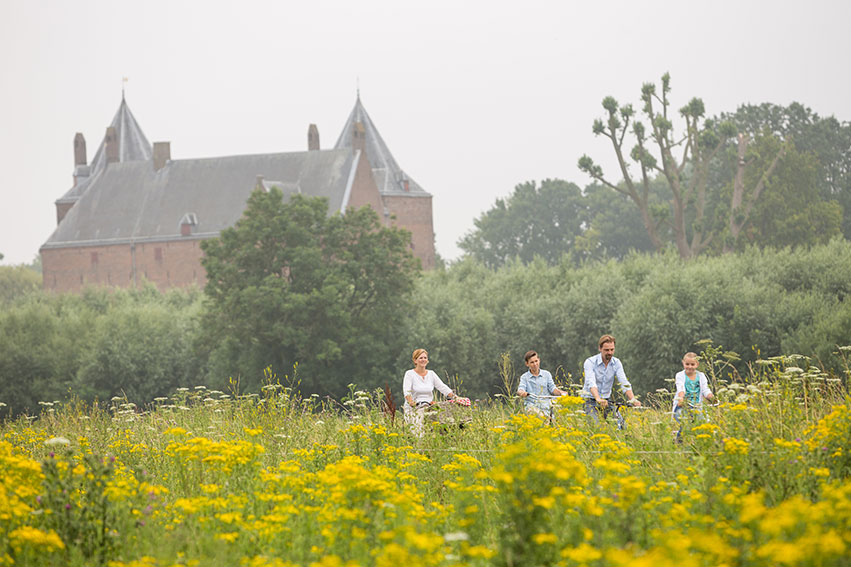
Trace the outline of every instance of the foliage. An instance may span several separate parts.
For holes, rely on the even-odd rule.
[[[517,185],[508,199],[498,199],[492,208],[474,221],[475,229],[464,236],[459,242],[460,248],[489,267],[498,267],[515,258],[527,263],[537,256],[552,264],[576,246],[576,240],[583,232],[583,226],[588,220],[588,212],[580,189],[574,184],[559,180],[545,179],[538,188],[534,181]]]
[[[823,200],[819,192],[819,165],[815,154],[799,152],[791,147],[779,162],[774,174],[767,183],[766,191],[753,210],[738,244],[742,249],[747,241],[762,247],[807,246],[826,243],[832,238],[841,235],[842,208],[836,200]],[[751,146],[750,159],[754,162],[763,163],[778,151],[779,142],[774,137],[761,137]],[[754,167],[745,172],[746,177],[753,174]],[[755,184],[756,180],[751,179],[748,183]]]
[[[83,356],[72,389],[84,399],[107,399],[118,396],[132,400],[149,400],[167,393],[176,387],[189,381],[196,373],[192,340],[196,333],[195,311],[189,311],[176,318],[172,306],[154,302],[138,305],[124,305],[112,310],[109,317],[99,317],[91,332],[91,344]]]
[[[84,311],[72,309],[43,297],[44,302],[35,298],[0,313],[0,344],[4,345],[0,352],[0,397],[13,415],[26,411],[37,413],[39,401],[61,400],[66,393],[79,363],[78,358],[85,349],[85,343],[93,317]]]
[[[534,348],[559,385],[575,386],[581,383],[583,359],[597,352],[596,339],[605,332],[617,336],[617,352],[637,393],[650,396],[679,370],[682,353],[700,350],[703,338],[740,356],[732,365],[741,374],[759,358],[794,352],[809,356],[826,371],[843,378],[845,369],[834,354],[851,334],[851,245],[841,239],[806,249],[762,250],[750,248],[738,253],[683,262],[674,254],[632,255],[621,261],[587,261],[578,266],[567,260],[551,266],[539,258],[527,264],[514,260],[496,271],[470,259],[427,273],[417,281],[406,306],[374,320],[394,331],[362,329],[349,337],[345,360],[327,371],[305,356],[282,368],[253,370],[240,366],[240,356],[251,349],[251,341],[223,340],[212,353],[222,359],[206,361],[204,352],[193,348],[209,337],[202,294],[197,291],[161,293],[152,288],[134,292],[89,290],[79,296],[33,292],[0,312],[0,403],[0,417],[50,410],[41,404],[76,396],[87,402],[120,396],[123,403],[143,404],[180,383],[206,382],[227,393],[262,392],[261,385],[299,386],[304,393],[325,393],[313,380],[342,382],[340,397],[350,382],[365,382],[367,389],[387,385],[400,404],[401,379],[415,347],[430,350],[430,368],[462,395],[481,399],[502,391],[507,358],[516,375],[523,371],[522,354]],[[204,364],[233,367],[233,382],[220,379],[227,374],[209,374]],[[376,362],[364,381],[353,379],[369,359]]]
[[[522,369],[522,353],[533,348],[541,354],[543,367],[553,372],[558,383],[581,383],[583,359],[597,352],[596,339],[606,332],[617,337],[617,351],[637,392],[651,393],[679,370],[682,354],[697,349],[704,338],[740,354],[739,371],[760,356],[774,356],[785,350],[814,356],[833,372],[842,371],[832,354],[851,332],[851,287],[851,244],[837,239],[825,245],[807,249],[778,251],[750,249],[737,254],[683,261],[671,253],[656,256],[634,255],[621,262],[588,262],[577,270],[569,262],[549,267],[542,260],[525,266],[517,262],[494,271],[467,259],[440,273],[426,274],[415,293],[416,303],[406,334],[413,346],[429,349],[432,369],[442,376],[460,376],[468,395],[477,396],[500,391],[502,380],[498,375],[503,352]],[[409,364],[407,352],[396,367]]]
[[[108,482],[113,474],[113,464],[91,454],[83,456],[77,467],[66,466],[65,460],[57,460],[52,453],[42,462],[41,471],[44,476],[43,485],[45,490],[39,501],[40,507],[46,516],[46,527],[61,539],[66,549],[75,548],[87,559],[102,565],[112,556],[117,532],[116,507],[111,505],[106,491]]]
[[[740,130],[755,135],[768,134],[783,139],[790,139],[800,153],[813,155],[818,162],[816,185],[822,201],[837,201],[843,208],[842,232],[845,238],[851,238],[851,122],[841,122],[833,117],[822,117],[801,103],[793,102],[787,107],[766,103],[758,105],[742,105],[733,113],[723,115],[722,119],[733,121]]]
[[[39,273],[25,266],[0,266],[0,306],[4,306],[9,304],[21,297],[40,289],[42,285],[42,279]]]
[[[546,179],[538,186],[534,181],[517,185],[513,193],[506,200],[498,199],[494,206],[474,221],[476,227],[459,241],[459,246],[467,255],[491,268],[498,268],[516,259],[526,265],[539,257],[551,266],[557,264],[566,257],[575,262],[595,258],[622,258],[633,251],[652,251],[653,247],[644,231],[640,215],[625,196],[613,194],[601,185],[593,184],[582,190],[572,183],[556,179]],[[654,203],[658,200],[659,189],[654,189]]]
[[[200,306],[198,292],[172,291],[164,295],[151,287],[136,291],[109,291],[101,289],[88,289],[81,295],[69,294],[59,295],[35,291],[14,302],[0,313],[0,400],[7,406],[3,410],[15,415],[25,412],[38,413],[40,403],[66,399],[73,389],[75,395],[91,401],[96,398],[105,399],[123,392],[143,401],[172,389],[175,380],[185,380],[195,372],[183,371],[197,366],[196,355],[189,349],[196,334],[194,319]]]
[[[242,373],[249,388],[259,386],[262,370],[269,366],[278,372],[299,365],[300,375],[314,391],[341,393],[352,380],[373,385],[398,352],[400,334],[397,330],[418,270],[418,264],[410,250],[410,234],[402,229],[381,227],[377,214],[367,207],[329,216],[327,200],[294,195],[285,203],[279,190],[253,192],[242,218],[217,238],[202,242],[208,281],[204,291],[209,301],[204,319],[205,341],[211,352],[209,374],[219,380]]]
[[[589,213],[589,223],[582,234],[577,238],[574,256],[581,260],[606,259],[623,259],[633,252],[652,252],[654,247],[644,228],[640,213],[627,197],[597,183],[592,183],[584,188],[583,193]],[[652,207],[657,208],[663,204],[662,186],[658,183],[651,183],[650,198]]]

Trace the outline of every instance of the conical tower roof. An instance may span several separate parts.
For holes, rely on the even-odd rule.
[[[122,91],[122,99],[118,109],[109,127],[114,128],[118,144],[118,157],[120,162],[152,160],[152,147],[128,106]],[[107,163],[105,141],[102,140],[93,158],[88,166],[88,175],[79,175],[77,184],[56,202],[76,201],[86,189],[90,182],[106,168]]]
[[[365,137],[365,151],[379,190],[382,194],[393,193],[400,193],[407,194],[416,193],[426,195],[428,194],[403,171],[396,161],[365,109],[358,93],[356,102],[336,142],[334,149],[351,148],[353,143],[353,131],[359,121],[363,125]]]
[[[110,125],[115,129],[119,145],[119,162],[136,161],[146,161],[152,159],[152,147],[128,106],[122,93],[121,103]],[[98,173],[106,164],[106,156],[105,143],[102,141],[91,162],[91,175]]]

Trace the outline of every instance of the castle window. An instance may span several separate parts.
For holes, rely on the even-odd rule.
[[[161,247],[156,247],[154,250],[154,258],[157,263],[162,263],[163,261],[163,252]]]
[[[98,252],[91,252],[91,265],[92,267],[96,267],[98,263]]]

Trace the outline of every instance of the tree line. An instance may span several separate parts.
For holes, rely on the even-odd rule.
[[[315,392],[341,398],[352,382],[365,389],[388,387],[399,396],[403,372],[411,366],[410,352],[419,346],[430,350],[430,367],[465,395],[480,398],[502,392],[505,352],[519,375],[524,351],[535,348],[542,356],[543,366],[555,374],[561,383],[580,383],[583,358],[595,353],[597,337],[609,331],[617,338],[616,356],[621,358],[637,392],[643,395],[668,386],[685,351],[702,351],[708,343],[732,353],[730,361],[740,368],[773,355],[798,353],[844,378],[846,369],[833,354],[851,338],[851,243],[839,238],[812,248],[750,249],[731,254],[683,260],[673,251],[660,254],[630,254],[622,260],[588,260],[577,265],[566,257],[552,266],[539,258],[526,265],[516,259],[495,270],[472,257],[420,276],[400,303],[379,317],[388,328],[360,327],[356,337],[329,324],[312,328],[306,353],[266,358],[260,352],[273,352],[290,333],[304,332],[301,322],[287,322],[288,328],[265,336],[249,326],[209,329],[223,313],[202,291],[113,291],[90,289],[80,295],[58,295],[35,290],[5,301],[0,317],[0,399],[8,413],[37,412],[41,401],[65,400],[71,395],[87,401],[122,396],[141,406],[180,387],[203,385],[231,393],[236,379],[242,391],[260,391],[266,364],[284,385],[296,385],[304,396]],[[269,320],[253,306],[241,303],[247,311],[229,313],[228,317],[254,319],[262,326]],[[305,305],[303,317],[322,316],[321,307]],[[243,345],[244,361],[237,362],[234,345]],[[310,352],[325,353],[319,361],[310,357]]]
[[[474,228],[458,242],[464,253],[496,268],[515,258],[527,263],[537,256],[552,264],[567,254],[577,260],[589,258],[622,258],[631,251],[662,251],[673,248],[683,258],[742,250],[750,246],[807,246],[826,242],[835,237],[851,238],[851,123],[821,117],[798,102],[785,107],[771,104],[743,105],[737,111],[707,118],[703,102],[695,97],[678,112],[685,127],[678,133],[673,122],[670,77],[664,76],[660,94],[651,82],[642,88],[643,111],[637,113],[630,104],[621,104],[609,96],[602,101],[606,117],[593,122],[592,132],[609,140],[618,167],[612,179],[590,156],[582,156],[577,164],[593,181],[584,188],[566,180],[552,179],[518,184],[510,196],[501,199],[474,221]]]

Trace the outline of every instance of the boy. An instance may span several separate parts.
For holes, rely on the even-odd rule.
[[[540,369],[540,359],[536,351],[530,350],[524,355],[525,363],[529,370],[521,376],[517,392],[520,397],[525,398],[525,408],[527,412],[544,418],[550,417],[552,402],[549,396],[560,396],[566,393],[557,388],[550,372]],[[537,396],[548,396],[546,397],[535,397]]]

